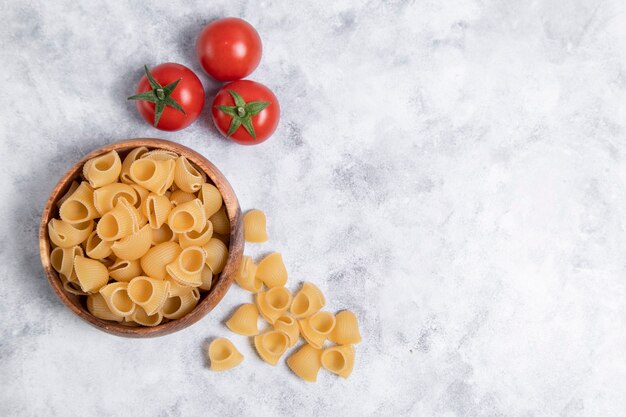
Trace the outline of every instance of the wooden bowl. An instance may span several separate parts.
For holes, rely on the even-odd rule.
[[[161,139],[137,138],[118,142],[93,151],[76,163],[61,179],[54,189],[43,211],[39,234],[41,260],[46,275],[55,293],[64,304],[83,320],[103,331],[120,336],[137,338],[161,336],[183,329],[195,323],[212,310],[222,299],[232,283],[243,254],[244,242],[241,210],[236,196],[230,184],[219,170],[210,162],[200,154],[182,145]],[[223,272],[216,278],[210,291],[204,294],[195,309],[182,318],[152,327],[131,327],[97,318],[88,311],[85,302],[86,297],[67,293],[56,271],[52,268],[50,257],[51,247],[47,227],[50,220],[58,216],[57,202],[68,190],[73,180],[81,174],[84,163],[88,160],[113,150],[119,151],[123,159],[124,153],[139,146],[169,150],[186,157],[204,171],[221,193],[231,227],[228,260]]]

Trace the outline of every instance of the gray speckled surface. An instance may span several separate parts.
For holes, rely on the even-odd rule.
[[[146,416],[335,415],[542,416],[618,416],[626,409],[626,187],[626,8],[621,0],[480,1],[260,2],[236,1],[104,2],[3,0],[0,33],[0,137],[1,141],[0,274],[0,415],[15,416],[121,415]],[[229,333],[222,323],[235,306],[250,298],[235,287],[213,313],[195,326],[170,336],[149,340],[122,339],[104,334],[81,322],[56,299],[43,276],[39,262],[36,233],[42,206],[60,175],[87,151],[117,139],[142,136],[163,137],[193,147],[215,162],[229,178],[244,208],[258,207],[268,212],[271,243],[248,250],[255,255],[271,249],[283,251],[294,289],[300,280],[312,280],[326,292],[330,309],[354,308],[362,323],[363,343],[358,346],[354,375],[346,382],[322,371],[316,386],[300,382],[282,361],[275,369],[259,361],[247,339]],[[158,132],[143,122],[125,97],[132,92],[143,65],[175,60],[196,70],[210,93],[216,88],[195,63],[193,40],[204,23],[227,14],[245,17],[259,29],[265,48],[262,64],[251,77],[272,87],[281,101],[284,117],[274,138],[260,147],[240,147],[218,138],[207,115],[183,132]],[[243,365],[227,373],[212,373],[206,369],[203,346],[210,338],[228,335],[247,357]]]

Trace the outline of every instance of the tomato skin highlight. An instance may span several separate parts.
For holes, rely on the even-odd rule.
[[[171,95],[172,98],[179,103],[186,113],[184,114],[177,110],[168,106],[164,110],[162,115],[156,127],[161,130],[170,131],[174,131],[182,129],[188,126],[198,118],[203,108],[205,100],[205,96],[204,89],[200,80],[192,70],[180,64],[174,63],[164,63],[149,69],[152,75],[157,82],[164,86],[177,80],[181,79]],[[136,102],[137,109],[142,116],[149,124],[153,124],[155,115],[155,104],[150,102],[141,100]],[[136,94],[142,93],[152,89],[146,75],[143,75],[137,86]]]
[[[249,80],[238,80],[225,85],[220,89],[213,101],[211,111],[212,116],[215,126],[222,135],[240,144],[247,145],[255,145],[261,143],[269,138],[274,132],[278,125],[280,117],[280,106],[278,100],[272,91],[267,87],[262,84]],[[266,101],[272,103],[251,119],[257,139],[253,138],[241,125],[232,135],[226,136],[233,117],[221,111],[215,107],[219,105],[232,106],[235,104],[233,99],[228,90],[232,90],[240,94],[246,102],[259,101]]]
[[[244,20],[230,17],[217,20],[210,23],[202,30],[196,42],[196,52],[200,63],[204,70],[213,78],[218,81],[232,81],[242,79],[252,73],[260,63],[262,52],[262,44],[260,36],[253,26]]]

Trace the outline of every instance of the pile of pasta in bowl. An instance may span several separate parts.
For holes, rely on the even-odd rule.
[[[58,202],[59,216],[48,223],[48,235],[53,248],[50,254],[50,264],[57,271],[66,292],[86,297],[87,310],[95,317],[129,326],[153,326],[183,317],[194,309],[200,300],[202,291],[210,291],[214,277],[224,269],[228,258],[229,221],[219,190],[207,180],[206,174],[185,157],[168,150],[143,147],[130,150],[122,160],[115,150],[89,160],[84,164],[81,179],[73,182],[69,190]]]

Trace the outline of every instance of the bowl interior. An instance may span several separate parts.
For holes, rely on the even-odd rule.
[[[196,322],[213,309],[223,297],[234,280],[234,275],[242,257],[244,244],[241,211],[234,191],[222,173],[208,160],[196,152],[180,144],[158,139],[132,139],[115,143],[93,151],[78,162],[62,177],[49,198],[43,212],[39,235],[41,260],[47,277],[54,291],[64,304],[85,321],[94,326],[109,333],[129,337],[150,337],[168,334],[186,327]],[[208,175],[208,180],[216,186],[222,195],[225,208],[230,221],[229,253],[227,263],[222,273],[215,277],[210,291],[201,294],[201,298],[196,308],[182,318],[152,327],[132,327],[100,319],[92,315],[86,307],[86,297],[66,292],[56,271],[51,267],[50,258],[51,247],[47,231],[47,225],[52,218],[58,218],[57,202],[67,192],[73,180],[78,178],[82,172],[82,167],[87,160],[116,149],[122,159],[131,150],[140,146],[145,146],[150,149],[163,149],[173,151],[186,157]]]

